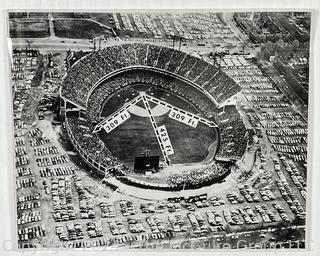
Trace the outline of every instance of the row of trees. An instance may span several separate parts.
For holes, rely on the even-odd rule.
[[[282,39],[279,39],[279,40],[274,43],[273,43],[269,41],[267,43],[263,44],[260,46],[260,50],[257,54],[257,58],[260,59],[264,59],[269,60],[270,56],[274,56],[277,51],[286,50],[291,50],[295,51],[299,49],[300,49],[301,46],[299,41],[297,40],[295,40],[291,42],[286,42]]]

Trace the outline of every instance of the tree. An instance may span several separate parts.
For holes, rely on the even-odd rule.
[[[267,49],[269,50],[273,48],[273,43],[271,41],[267,41],[266,46]]]
[[[281,37],[276,43],[276,46],[279,48],[283,48],[284,46],[284,41]]]
[[[292,42],[292,46],[294,50],[297,50],[300,45],[300,42],[296,39]]]

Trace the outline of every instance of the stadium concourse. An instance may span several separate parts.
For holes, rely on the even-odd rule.
[[[240,86],[218,68],[203,60],[183,52],[165,47],[148,44],[133,43],[135,44],[122,44],[109,47],[87,54],[72,65],[64,78],[61,93],[61,108],[65,118],[65,126],[70,139],[82,158],[93,168],[107,177],[115,176],[123,183],[140,187],[172,191],[178,191],[184,189],[197,189],[204,185],[208,186],[214,183],[220,182],[230,173],[232,164],[242,158],[246,150],[247,144],[245,127],[235,105],[228,103],[228,100],[240,91]],[[132,168],[119,159],[118,155],[108,148],[99,134],[93,132],[98,123],[107,117],[103,114],[106,108],[111,111],[110,103],[117,93],[119,98],[125,89],[133,88],[144,91],[147,85],[155,91],[162,90],[166,95],[173,94],[189,103],[193,115],[206,120],[218,127],[209,128],[216,132],[216,149],[211,162],[204,166],[195,165],[193,169],[169,174],[154,183],[141,180],[134,175]],[[128,111],[135,116],[145,117],[149,116],[147,110],[135,103]],[[153,108],[149,115],[163,116],[170,112],[167,108],[159,104]],[[134,98],[135,94],[133,89],[131,98],[119,103],[117,108],[121,108],[125,102]],[[188,133],[182,136],[188,137]],[[127,145],[120,145],[121,148]],[[161,99],[165,101],[169,99]]]

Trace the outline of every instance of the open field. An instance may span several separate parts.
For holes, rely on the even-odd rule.
[[[84,20],[80,19],[79,20],[73,19],[58,19],[60,20],[55,20],[53,21],[54,25],[54,31],[56,36],[64,38],[80,38],[91,39],[97,36],[110,33],[107,28],[88,20]]]
[[[95,20],[107,26],[113,27],[115,26],[115,22],[113,17],[111,13],[88,13],[91,19]]]
[[[10,37],[15,38],[35,38],[48,37],[49,35],[49,26],[48,21],[49,20],[45,19],[40,18],[42,19],[10,19],[9,26],[10,24]]]

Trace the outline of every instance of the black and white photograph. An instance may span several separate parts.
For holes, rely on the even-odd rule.
[[[13,10],[7,12],[10,77],[11,102],[14,143],[12,154],[16,168],[10,171],[14,177],[15,201],[13,205],[16,221],[16,237],[19,250],[40,248],[55,249],[97,248],[110,249],[181,249],[219,250],[224,249],[306,249],[306,238],[308,175],[308,126],[310,87],[311,11],[266,11],[262,9],[242,11],[196,10],[100,10],[93,11]]]

